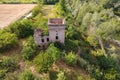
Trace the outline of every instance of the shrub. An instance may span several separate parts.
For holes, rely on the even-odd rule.
[[[6,57],[8,58],[3,58],[1,61],[0,68],[4,69],[11,72],[15,71],[16,68],[17,70],[18,66],[17,62],[14,58],[10,57]]]
[[[5,70],[0,70],[0,79],[3,80],[4,80],[5,75],[7,71]]]
[[[80,57],[84,59],[86,61],[92,64],[93,64],[94,60],[91,58],[95,57],[91,54],[90,55],[90,50],[88,49],[82,49],[82,54],[80,54]]]
[[[4,51],[11,48],[12,46],[13,48],[16,44],[17,46],[18,40],[15,34],[12,34],[4,30],[0,30],[0,52]]]
[[[5,76],[5,79],[3,80],[18,80],[18,76],[19,78],[18,74],[20,74],[16,71],[12,72],[8,72]]]
[[[23,58],[27,60],[31,60],[34,56],[37,49],[37,46],[34,42],[34,41],[33,37],[29,37],[29,38],[25,43],[22,50]]]
[[[113,68],[117,68],[117,64],[115,60],[111,57],[107,57],[103,55],[101,56],[97,56],[97,62],[100,67],[100,69],[106,70],[109,69]]]
[[[55,42],[54,45],[56,47],[60,49],[60,50],[64,50],[65,49],[65,45],[63,45],[63,44],[59,42]]]
[[[48,80],[56,80],[57,78],[57,76],[58,72],[52,69],[50,69],[49,72],[49,77],[50,79]]]
[[[92,78],[95,78],[97,80],[104,80],[103,77],[103,75],[101,74],[103,74],[100,70],[100,69],[94,66],[91,66],[91,69],[89,65],[89,72]]]
[[[69,52],[71,53],[68,53],[68,55],[65,55],[65,59],[67,64],[69,65],[73,65],[77,63],[78,57],[77,59],[77,54],[76,56],[73,52]]]
[[[64,72],[60,71],[62,72],[59,72],[57,76],[59,77],[55,80],[66,80],[66,76],[65,76]]]
[[[30,71],[24,71],[24,72],[20,74],[19,79],[20,80],[34,80],[34,76],[33,75]]]
[[[24,47],[23,51],[22,49],[23,57],[24,59],[28,60],[32,59],[33,56],[36,51],[31,48],[33,47],[28,47],[30,46],[26,47],[28,46]]]
[[[119,72],[114,69],[111,69],[106,71],[104,76],[104,80],[119,80],[120,78],[120,72]]]
[[[48,4],[51,5],[49,4],[54,4],[60,1],[58,0],[37,0],[38,2],[38,4]]]
[[[55,47],[54,46],[52,43],[45,52],[46,53],[40,52],[40,54],[34,59],[34,63],[38,71],[38,72],[42,73],[40,72],[47,72],[48,70],[55,61],[60,58],[61,54],[59,50],[60,49],[58,49]]]
[[[82,76],[78,76],[78,80],[84,80]]]
[[[62,56],[62,54],[58,48],[53,45],[55,44],[49,44],[51,45],[47,48],[46,53],[51,54],[52,59],[53,57],[54,62]]]
[[[66,39],[65,44],[65,50],[70,51],[72,50],[73,51],[77,52],[78,50],[78,42],[79,44],[78,40],[74,40]]]
[[[79,40],[80,36],[78,32],[77,32],[73,26],[69,25],[67,28],[66,37],[67,39],[78,40]]]
[[[33,17],[37,16],[41,11],[41,10],[40,6],[35,6],[32,11],[32,13]]]
[[[36,69],[37,69],[39,73],[46,72],[47,72],[49,68],[53,63],[54,61],[51,55],[51,54],[41,52],[34,60],[34,65],[35,63]]]
[[[88,64],[88,62],[82,58],[80,56],[77,62],[77,65],[82,68],[85,69],[87,68]]]
[[[38,28],[42,28],[40,29],[44,30],[45,34],[48,29],[47,23],[48,19],[44,18],[43,18],[42,14],[38,14],[35,18],[34,16],[34,26]]]
[[[9,29],[11,33],[15,33],[19,38],[23,38],[27,37],[31,35],[33,35],[33,29],[34,31],[33,25],[31,21],[27,19],[25,19],[21,21],[16,21],[16,22],[8,26],[10,27],[7,29]]]

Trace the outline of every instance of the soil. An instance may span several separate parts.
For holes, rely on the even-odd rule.
[[[28,13],[33,9],[36,4],[0,4],[0,28],[3,28],[7,26],[11,23],[17,20],[23,16]]]

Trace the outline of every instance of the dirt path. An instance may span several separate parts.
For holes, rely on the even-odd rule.
[[[84,78],[89,77],[88,74],[85,70],[81,69],[79,68],[81,67],[75,66],[75,65],[71,67],[66,64],[66,63],[62,61],[58,61],[52,66],[53,70],[59,72],[57,71],[62,70],[66,72],[67,73],[76,73],[78,75],[83,77]],[[86,80],[86,79],[85,78],[85,80]]]
[[[15,21],[26,14],[30,12],[28,11],[31,11],[36,4],[0,4],[0,28],[3,28],[7,26],[11,23]]]
[[[42,9],[43,17],[46,18],[54,18],[55,17],[54,13],[55,14],[53,11],[55,6],[53,5],[45,5],[45,7],[44,5]]]

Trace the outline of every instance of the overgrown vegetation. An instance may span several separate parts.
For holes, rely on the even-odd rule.
[[[116,16],[120,16],[114,11],[116,5],[119,5],[119,0],[100,0],[102,1],[94,0],[75,0],[77,1],[69,0],[60,0],[60,1],[57,5],[59,9],[58,10],[58,14],[66,18],[68,24],[67,25],[67,29],[66,34],[67,34],[66,38],[69,39],[71,39],[74,43],[74,41],[78,40],[79,43],[76,44],[80,44],[76,46],[78,47],[79,45],[81,48],[82,49],[78,52],[82,53],[81,56],[85,61],[80,58],[80,63],[82,60],[82,63],[78,64],[79,65],[87,70],[91,75],[91,77],[95,78],[97,80],[119,80],[119,78],[118,76],[120,75],[119,70],[120,70],[120,66],[118,67],[116,66],[120,65],[110,57],[114,53],[118,54],[116,53],[118,52],[111,52],[110,47],[112,47],[113,45],[111,46],[111,43],[108,42],[108,38],[116,40],[120,40],[118,35],[120,30],[119,26],[120,21],[119,20]],[[73,26],[73,28],[71,31],[75,29],[75,31],[70,33],[70,36],[69,33],[69,29],[72,28]],[[110,60],[111,64],[107,64],[106,62],[109,62]],[[113,66],[111,65],[115,65],[116,67],[116,68]],[[71,48],[72,50],[76,48]],[[72,35],[75,35],[73,38]],[[106,47],[106,45],[109,46],[109,47]],[[116,64],[113,63],[116,62]],[[105,69],[102,68],[107,68]],[[79,63],[79,61],[77,62]],[[112,72],[111,70],[112,68]],[[91,72],[92,70],[92,74]],[[108,76],[109,74],[109,78]],[[79,35],[76,35],[77,34]],[[91,70],[88,70],[89,69]]]
[[[18,38],[23,38],[27,37],[34,34],[33,33],[34,28],[32,23],[31,20],[25,19],[23,20],[17,21],[14,23],[9,25],[8,30],[12,33],[16,34]]]
[[[29,70],[22,72],[19,77],[19,80],[34,80],[35,79],[32,73],[30,72],[32,71],[27,71]]]
[[[6,58],[2,58],[0,64],[1,62],[0,67],[2,69],[4,69],[8,71],[12,71],[16,70],[17,66],[18,68],[17,62],[14,58],[10,57]]]
[[[67,64],[70,65],[75,65],[77,62],[77,56],[72,52],[71,52],[69,53],[67,54],[69,55],[65,55],[65,59]]]
[[[0,79],[4,80],[5,79],[9,79],[9,76],[11,76],[10,79],[16,80],[19,78],[19,80],[37,80],[41,79],[46,80],[119,80],[120,78],[120,58],[118,53],[120,52],[120,48],[116,44],[112,44],[109,40],[116,41],[119,43],[120,37],[120,19],[119,0],[58,0],[53,0],[38,0],[36,1],[40,4],[32,10],[32,15],[30,18],[26,19],[19,20],[12,24],[6,29],[0,30],[0,49],[1,55],[4,55],[5,50],[9,50],[12,48],[20,46],[22,47],[20,51],[21,59],[18,65],[17,60],[10,57],[5,58],[0,56]],[[46,50],[39,50],[34,42],[33,37],[33,33],[35,28],[39,28],[43,29],[45,33],[43,34],[47,35],[48,33],[47,22],[47,18],[42,16],[45,14],[43,13],[42,8],[43,4],[55,4],[54,11],[59,17],[67,19],[66,20],[67,25],[66,30],[65,41],[65,45],[62,44],[58,42],[54,43],[55,44],[51,43],[50,44]],[[14,77],[13,75],[16,75],[15,71],[18,72],[17,70],[20,66],[20,74],[18,73],[19,77]],[[23,39],[22,44],[18,42]],[[42,78],[41,76],[37,75],[42,75]]]
[[[9,79],[7,78],[11,79],[12,75],[11,76],[10,78],[9,75],[11,73],[15,73],[13,72],[19,69],[19,67],[18,63],[17,59],[16,59],[12,57],[3,57],[1,58],[0,56],[0,79],[2,80]],[[13,78],[12,77],[12,79],[13,79]]]
[[[54,4],[60,1],[58,0],[38,0],[38,3],[43,4]]]
[[[18,43],[18,39],[15,34],[11,33],[8,32],[4,30],[0,30],[0,52],[2,52],[11,48],[11,47],[15,47]]]
[[[40,52],[39,55],[35,58],[34,59],[34,63],[38,71],[38,72],[42,73],[43,72],[47,72],[54,62],[56,62],[56,59],[57,61],[60,57],[61,56],[61,52],[55,47],[54,46],[52,43],[45,52]]]
[[[27,42],[24,43],[22,51],[23,57],[23,58],[27,60],[31,60],[36,54],[37,48],[37,46],[34,41],[33,37],[29,37],[29,40],[28,38]]]

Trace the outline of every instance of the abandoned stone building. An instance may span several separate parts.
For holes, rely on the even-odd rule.
[[[41,49],[47,48],[47,45],[51,42],[59,42],[63,44],[64,44],[65,38],[65,31],[66,23],[64,19],[58,18],[52,18],[48,20],[48,30],[49,34],[45,36],[42,35],[43,31],[44,30],[39,29],[35,29],[34,32],[34,40],[35,42],[39,47]]]

